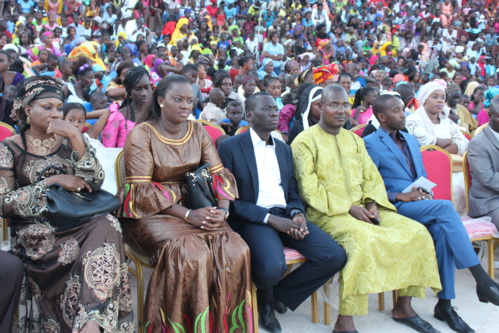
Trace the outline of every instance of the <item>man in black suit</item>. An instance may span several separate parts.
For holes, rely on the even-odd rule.
[[[223,141],[219,146],[219,153],[225,167],[231,171],[236,179],[240,198],[231,202],[229,223],[234,230],[239,233],[249,246],[251,252],[252,278],[258,290],[258,307],[261,324],[271,332],[281,332],[280,324],[275,317],[274,309],[283,314],[288,306],[293,311],[306,299],[343,267],[346,262],[346,252],[330,237],[319,228],[306,220],[304,215],[305,209],[298,192],[291,149],[285,143],[273,138],[270,134],[277,128],[278,112],[275,100],[267,93],[262,92],[251,95],[245,102],[245,110],[250,129],[246,132]],[[285,278],[281,280],[286,268],[283,246],[294,248],[309,260]]]

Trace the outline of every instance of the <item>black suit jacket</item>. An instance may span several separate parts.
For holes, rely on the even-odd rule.
[[[249,130],[244,133],[225,140],[220,143],[218,151],[224,166],[231,171],[236,180],[239,194],[239,199],[231,202],[229,222],[235,228],[240,222],[262,223],[269,210],[256,205],[258,199],[259,187],[259,180],[254,150]],[[305,212],[304,206],[298,193],[297,182],[295,177],[292,151],[285,143],[274,139],[275,149],[280,171],[282,186],[287,204],[286,209],[287,215],[290,215],[291,210],[296,209]]]

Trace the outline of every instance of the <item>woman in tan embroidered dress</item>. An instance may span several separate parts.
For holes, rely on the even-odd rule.
[[[76,128],[62,120],[62,109],[64,97],[60,82],[50,76],[37,76],[24,81],[15,92],[13,116],[18,122],[20,133],[0,143],[0,212],[2,217],[10,218],[11,244],[13,253],[22,259],[25,269],[26,294],[28,298],[26,315],[21,322],[21,332],[80,332],[84,333],[113,332],[133,332],[132,303],[122,242],[121,229],[117,220],[110,215],[98,216],[83,224],[74,224],[64,228],[55,228],[46,204],[45,191],[51,184],[58,183],[67,191],[78,192],[84,189],[95,191],[99,189],[103,181],[104,173],[88,141],[82,137]],[[38,311],[31,311],[33,303],[37,305]]]
[[[147,291],[145,312],[147,332],[183,331],[204,332],[252,332],[249,289],[250,279],[249,251],[247,245],[226,223],[228,203],[238,195],[233,175],[223,167],[210,137],[200,124],[187,120],[193,106],[193,93],[189,81],[180,75],[170,75],[160,81],[153,96],[153,104],[148,118],[133,129],[127,138],[124,148],[126,182],[117,195],[125,202],[120,213],[125,239],[135,250],[150,257],[155,266]],[[213,175],[215,194],[218,199],[217,207],[188,210],[184,174],[210,162],[210,171]]]

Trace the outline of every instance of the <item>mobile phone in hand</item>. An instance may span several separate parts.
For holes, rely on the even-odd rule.
[[[370,220],[374,225],[378,225],[380,224],[380,220],[376,217],[372,218],[370,218]]]

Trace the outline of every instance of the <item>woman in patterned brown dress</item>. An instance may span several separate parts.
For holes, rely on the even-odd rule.
[[[187,120],[193,105],[193,93],[189,82],[182,76],[170,75],[161,80],[156,89],[149,119],[137,125],[128,136],[124,148],[126,182],[117,194],[124,202],[120,215],[125,239],[137,251],[150,257],[155,266],[147,291],[145,311],[147,332],[204,332],[208,333],[237,332],[252,332],[250,298],[249,294],[250,282],[249,249],[240,236],[231,230],[226,221],[229,201],[237,197],[237,188],[232,174],[224,168],[210,137],[200,124]],[[193,210],[188,209],[184,175],[207,163],[210,163],[210,171],[213,175],[215,194],[218,199],[217,207],[209,207]]]
[[[15,94],[13,116],[18,122],[20,133],[0,143],[0,215],[10,219],[11,245],[13,253],[22,259],[25,270],[26,315],[21,321],[21,332],[110,332],[133,332],[132,303],[122,241],[121,229],[117,220],[110,215],[98,216],[83,224],[74,224],[64,228],[57,228],[53,223],[46,204],[45,191],[51,184],[59,183],[68,191],[78,192],[84,189],[97,191],[103,182],[104,174],[91,146],[75,127],[62,120],[63,92],[59,81],[48,76],[37,76],[24,81]]]

